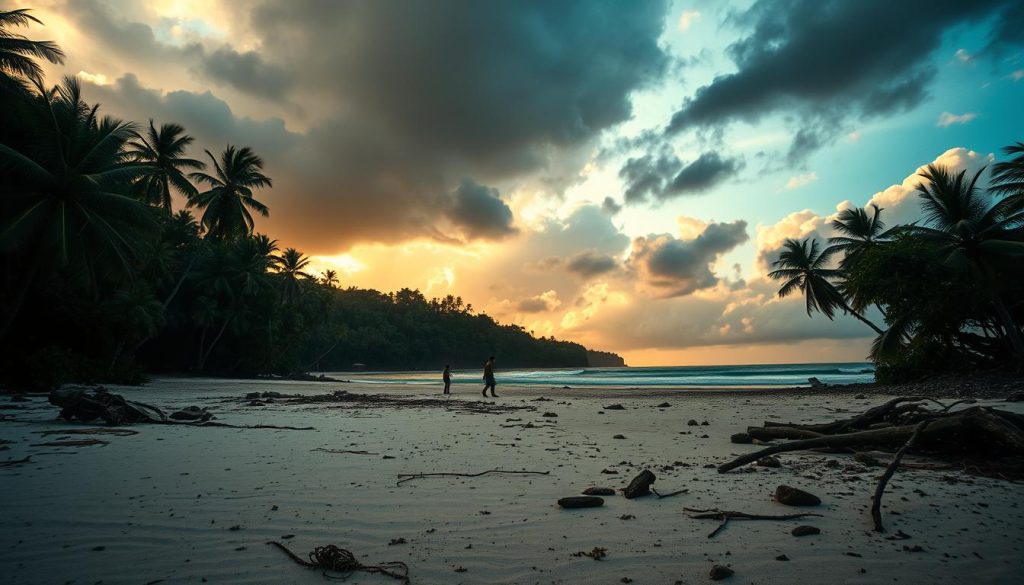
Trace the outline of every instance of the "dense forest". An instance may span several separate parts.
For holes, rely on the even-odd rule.
[[[788,240],[769,277],[785,281],[778,294],[784,297],[798,290],[804,294],[808,316],[817,310],[831,320],[837,312],[847,312],[864,323],[876,336],[870,352],[879,381],[899,382],[941,374],[963,374],[996,369],[1020,372],[1024,366],[1024,166],[1024,143],[1018,142],[1003,149],[1009,159],[993,165],[987,190],[978,184],[986,168],[971,175],[931,164],[921,174],[918,189],[921,217],[910,225],[885,226],[881,207],[845,209],[831,223],[836,234],[825,246],[816,239]],[[874,308],[884,321],[880,326],[864,314]]]
[[[0,378],[11,385],[47,388],[70,380],[137,382],[148,372],[198,372],[230,375],[293,374],[310,370],[348,369],[354,366],[405,369],[479,366],[493,352],[503,367],[587,366],[587,350],[579,344],[535,337],[517,325],[502,325],[453,296],[427,300],[419,291],[405,289],[390,294],[340,286],[334,271],[311,275],[307,256],[254,231],[254,215],[267,216],[271,210],[259,200],[261,190],[273,188],[260,157],[248,147],[227,146],[222,152],[193,158],[192,139],[183,127],[172,123],[141,125],[107,116],[83,99],[80,84],[71,77],[52,87],[44,82],[38,60],[62,64],[65,54],[53,42],[30,40],[12,31],[37,20],[26,9],[0,12],[0,334]],[[187,209],[171,209],[174,191],[186,198]]]

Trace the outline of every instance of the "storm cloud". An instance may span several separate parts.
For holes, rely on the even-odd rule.
[[[940,43],[944,32],[952,27],[986,18],[1015,3],[1004,0],[932,0],[833,2],[814,0],[758,0],[747,10],[732,17],[734,24],[750,30],[750,34],[730,45],[728,52],[739,70],[719,76],[685,100],[666,128],[670,135],[692,128],[711,127],[738,121],[755,123],[768,114],[781,113],[794,115],[800,128],[786,158],[790,164],[798,164],[808,153],[832,141],[849,119],[863,119],[906,111],[921,103],[928,95],[928,89],[937,71],[928,59]]]
[[[648,154],[642,157],[628,159],[618,173],[626,185],[624,196],[627,203],[644,202],[651,198],[657,201],[662,201],[684,195],[702,193],[721,183],[739,172],[744,166],[740,159],[724,157],[714,150],[702,154],[696,159],[684,165],[676,156],[664,152],[658,155]]]
[[[711,223],[694,239],[678,239],[668,233],[636,238],[633,242],[632,249],[628,264],[636,273],[642,284],[647,285],[657,296],[670,297],[687,295],[699,290],[714,287],[720,280],[712,271],[711,266],[720,256],[748,240],[746,221],[739,220],[731,223]]]
[[[613,257],[609,255],[600,253],[595,250],[584,250],[566,259],[565,264],[565,268],[570,272],[585,278],[593,277],[611,272],[617,269],[619,265],[617,260]]]
[[[513,216],[511,209],[502,201],[498,190],[478,184],[470,179],[464,179],[452,195],[452,206],[448,213],[449,219],[470,239],[500,239],[515,234],[517,230],[512,226]]]
[[[465,205],[453,212],[451,196],[465,178],[502,189],[538,174],[555,184],[554,170],[574,178],[580,166],[560,162],[577,159],[604,131],[632,117],[632,92],[659,83],[670,61],[658,41],[664,27],[667,2],[657,1],[627,6],[610,2],[571,1],[481,2],[454,0],[437,3],[362,2],[330,3],[308,0],[220,6],[249,32],[251,51],[221,43],[170,45],[145,24],[122,19],[96,2],[67,5],[85,33],[132,61],[140,73],[157,61],[179,65],[213,85],[272,102],[297,104],[301,87],[302,124],[283,124],[284,143],[240,133],[215,134],[191,122],[207,117],[204,111],[186,112],[158,107],[144,110],[124,95],[125,85],[89,90],[102,97],[108,112],[136,119],[181,122],[203,147],[221,148],[224,142],[249,144],[267,160],[275,182],[268,230],[312,253],[334,251],[357,242],[396,242],[425,237],[451,242],[445,223],[464,217]],[[139,88],[161,97],[149,104],[164,107],[190,93],[197,101],[225,100],[207,92],[171,91],[152,86]],[[240,127],[256,122],[228,110],[215,126]],[[461,222],[467,233],[489,238],[508,230],[479,229],[474,222]],[[477,198],[493,212],[501,211],[492,201]],[[295,111],[285,108],[280,114],[285,119]]]

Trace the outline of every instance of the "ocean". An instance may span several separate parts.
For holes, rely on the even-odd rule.
[[[809,378],[814,377],[827,384],[845,384],[871,382],[875,376],[871,363],[824,363],[820,364],[791,364],[602,368],[558,369],[522,369],[496,370],[497,384],[519,385],[587,387],[615,387],[744,388],[784,387],[809,386]],[[324,372],[327,376],[370,384],[440,385],[441,371],[433,372]],[[482,370],[453,370],[452,385],[481,384]]]

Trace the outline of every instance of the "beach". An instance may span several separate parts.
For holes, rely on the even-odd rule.
[[[380,384],[167,378],[139,387],[109,387],[112,392],[168,410],[193,405],[210,409],[219,423],[305,427],[315,430],[144,425],[123,426],[137,435],[62,435],[60,431],[100,426],[57,421],[57,409],[39,395],[2,411],[0,461],[32,457],[28,463],[0,468],[4,496],[0,501],[0,582],[13,584],[324,583],[321,572],[301,567],[267,541],[280,541],[303,557],[315,547],[331,543],[349,550],[364,564],[407,563],[412,584],[707,583],[712,565],[730,566],[734,583],[1018,583],[1024,563],[1024,484],[964,474],[957,470],[899,470],[889,485],[884,500],[885,533],[872,532],[868,509],[880,468],[864,468],[847,455],[806,452],[780,454],[781,468],[750,466],[722,475],[713,467],[759,447],[729,442],[731,435],[767,421],[822,421],[849,416],[886,401],[886,395],[845,392],[755,392],[555,388],[498,385],[498,399],[483,399],[475,387],[458,384],[447,404],[438,387]],[[564,511],[555,502],[593,486],[622,488],[644,468],[654,472],[658,492],[689,491],[668,498],[607,496],[603,507]],[[710,539],[719,521],[691,519],[684,507],[764,514],[815,513],[822,516],[783,521],[734,521]],[[291,404],[263,393],[324,395],[337,391],[394,398]],[[792,485],[820,496],[821,506],[797,509],[771,500],[778,485]],[[493,469],[546,473],[421,477],[398,483],[400,474],[481,472]],[[355,572],[347,583],[398,583],[386,576]],[[36,446],[49,442],[94,438],[109,443],[89,446]],[[821,534],[794,538],[789,531],[800,525],[817,526]],[[979,403],[1024,413],[1024,404],[985,400]],[[598,547],[607,551],[600,562],[578,554]],[[260,393],[257,405],[245,395]]]

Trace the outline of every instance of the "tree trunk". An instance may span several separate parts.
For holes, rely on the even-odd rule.
[[[234,318],[230,317],[225,320],[214,339],[211,342],[209,346],[202,355],[198,367],[199,371],[203,369],[208,358],[225,332],[227,327]]]
[[[185,279],[186,279],[194,265],[198,256],[198,253],[193,253],[189,263],[169,295],[163,302],[164,309],[166,309],[179,291]]]
[[[848,304],[844,303],[843,306],[844,310],[868,326],[873,330],[879,335],[883,335],[883,331],[875,325],[869,320],[859,313],[853,310]]]
[[[1004,303],[998,299],[994,299],[992,303],[996,313],[1004,329],[1013,354],[1019,358],[1024,356],[1024,340],[1022,340],[1020,331],[1011,316]]]

